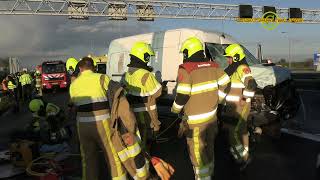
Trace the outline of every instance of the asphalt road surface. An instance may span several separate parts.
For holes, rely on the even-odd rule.
[[[237,167],[232,163],[223,131],[217,137],[215,145],[215,180],[306,180],[319,180],[320,178],[316,176],[316,158],[318,153],[320,153],[320,143],[290,135],[282,134],[280,138],[272,138],[263,134],[259,143],[257,143],[254,149],[252,162],[244,172],[240,173]],[[169,141],[155,144],[153,148],[155,156],[157,155],[173,165],[176,171],[172,179],[183,180],[194,180],[192,167],[188,157],[186,144],[184,140],[173,137],[175,133],[173,128],[169,132],[164,134],[164,138],[169,138]],[[304,117],[302,124],[308,132],[318,132],[316,129],[320,127],[319,122],[320,118],[320,91],[299,91],[304,103],[304,110],[300,110],[298,122],[302,121],[300,117]],[[1,126],[0,127],[0,146],[4,147],[9,140],[10,135],[14,130],[23,128],[30,119],[31,115],[27,110],[25,104],[20,113],[7,113],[0,117]],[[55,94],[46,94],[44,98],[65,108],[68,98],[67,92],[58,92]],[[165,127],[172,122],[175,118],[163,118],[160,119]],[[26,179],[26,176],[18,176],[10,179]]]

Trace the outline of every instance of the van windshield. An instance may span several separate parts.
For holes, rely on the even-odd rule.
[[[213,60],[218,63],[221,68],[225,69],[228,65],[226,58],[226,57],[223,56],[225,49],[229,44],[223,44],[209,43],[205,43],[205,52],[207,57],[212,59]],[[260,63],[245,47],[241,45],[241,46],[243,49],[246,56],[246,60],[249,65],[249,66]]]

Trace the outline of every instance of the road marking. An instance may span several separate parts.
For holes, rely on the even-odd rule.
[[[297,130],[294,130],[285,128],[281,128],[280,132],[281,131],[283,133],[289,134],[292,135],[306,139],[312,140],[318,142],[320,142],[320,135],[307,133]]]
[[[320,93],[320,90],[309,90],[301,89],[297,89],[297,91],[306,92],[319,93]]]

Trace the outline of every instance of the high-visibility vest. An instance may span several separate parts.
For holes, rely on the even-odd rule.
[[[159,96],[161,95],[161,84],[160,84],[152,73],[144,69],[132,68],[130,68],[128,72],[125,75],[125,84],[127,92],[129,102],[130,102],[134,112],[136,112],[155,111],[157,107],[156,108],[156,103],[155,99]],[[152,98],[152,102],[150,97],[154,97]],[[137,101],[135,100],[140,99]]]
[[[12,81],[9,81],[8,84],[8,89],[10,90],[14,90],[16,87],[15,83],[14,85]]]
[[[240,65],[235,72],[231,75],[230,80],[231,78],[231,88],[227,96],[226,97],[226,101],[233,102],[238,102],[243,98],[250,98],[254,97],[255,92],[254,91],[251,87],[250,89],[250,82],[255,80],[253,78],[249,67],[245,65]]]
[[[109,81],[110,81],[109,77],[98,73],[95,73],[89,70],[84,71],[79,75],[72,83],[69,90],[70,94],[71,100],[77,107],[77,120],[80,122],[91,122],[110,119],[110,108],[108,103],[108,99],[106,95],[106,92],[108,88]],[[103,81],[103,88],[101,85],[101,81]]]
[[[22,75],[21,75],[19,80],[22,86],[26,85],[27,84],[31,84],[32,83],[32,79],[30,75],[28,74],[24,74]]]
[[[135,96],[139,96],[143,97],[150,96],[156,93],[161,87],[160,83],[158,82],[153,74],[148,71],[144,69],[138,69],[132,73],[127,72],[125,75],[125,82],[127,86],[126,90],[129,92],[127,93]]]

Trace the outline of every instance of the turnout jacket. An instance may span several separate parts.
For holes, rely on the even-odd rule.
[[[179,66],[177,82],[176,97],[173,105],[171,110],[175,113],[179,113],[183,109],[186,116],[188,124],[195,124],[204,123],[210,120],[216,119],[216,114],[218,103],[224,99],[226,95],[225,91],[227,87],[230,80],[229,76],[221,69],[215,63],[207,61],[208,62],[186,62]]]

